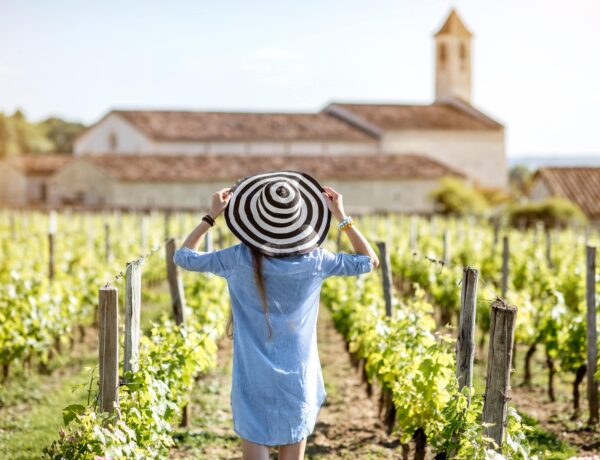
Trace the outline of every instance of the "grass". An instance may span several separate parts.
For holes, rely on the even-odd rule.
[[[77,344],[73,351],[68,351],[68,345],[65,351],[50,362],[48,375],[40,374],[35,371],[15,373],[6,386],[0,385],[0,460],[24,460],[40,458],[43,447],[50,445],[58,436],[58,431],[62,424],[62,409],[70,404],[87,404],[88,390],[92,371],[97,364],[96,336],[89,333],[85,343]],[[143,332],[147,333],[153,321],[157,320],[163,312],[170,312],[170,303],[167,284],[157,287],[151,301],[142,303],[141,325]],[[96,368],[93,374],[96,378],[98,372]],[[124,316],[120,316],[122,324]],[[93,392],[97,387],[92,387]]]
[[[22,459],[35,459],[40,458],[42,448],[50,444],[57,437],[59,429],[62,425],[62,410],[65,406],[76,403],[85,404],[87,400],[87,387],[90,379],[92,366],[96,364],[94,358],[90,355],[85,359],[87,366],[77,372],[71,373],[70,370],[59,378],[46,375],[42,376],[32,375],[29,379],[12,382],[6,393],[19,393],[21,385],[32,391],[33,397],[2,410],[0,422],[0,456],[3,460]],[[22,395],[13,395],[13,401]]]
[[[566,460],[576,455],[578,451],[568,444],[560,440],[557,436],[550,432],[544,430],[539,427],[539,422],[535,419],[523,413],[519,412],[525,423],[534,428],[528,435],[528,440],[530,444],[530,451],[532,455],[538,455],[540,459],[549,460]]]

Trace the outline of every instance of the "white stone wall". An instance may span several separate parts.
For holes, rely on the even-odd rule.
[[[0,162],[0,205],[5,205],[18,206],[26,204],[27,178],[19,171],[8,165],[4,162]]]
[[[152,147],[150,140],[147,137],[119,115],[115,113],[110,113],[96,125],[91,128],[75,141],[74,146],[74,155],[94,153],[123,152],[148,152]],[[111,135],[116,136],[116,149],[111,149],[110,142]]]
[[[539,201],[549,197],[551,195],[549,191],[541,179],[537,178],[532,186],[530,190],[529,198],[533,201]]]
[[[98,167],[82,159],[68,164],[50,178],[48,182],[48,203],[55,205],[65,204],[65,200],[70,201],[82,199],[83,204],[93,205],[112,204],[114,201],[114,181],[108,176]]]
[[[378,181],[346,181],[322,180],[323,185],[327,185],[342,193],[346,211],[359,213],[380,210],[407,212],[427,213],[433,211],[433,204],[428,200],[428,195],[438,184],[438,180],[416,180]],[[193,207],[208,208],[210,203],[210,196],[218,189],[228,187],[232,185],[230,181],[213,182],[168,183],[154,182],[120,182],[115,184],[111,204],[118,206],[145,207],[151,206],[162,207],[185,208]]]
[[[40,202],[44,202],[43,189],[46,186],[46,200],[47,198],[48,188],[47,184],[49,177],[44,175],[29,175],[26,179],[27,184],[26,191],[26,198],[29,203]]]
[[[426,155],[464,173],[484,187],[497,187],[506,188],[508,184],[508,168],[505,154],[504,135],[504,130],[492,131],[416,130],[404,130],[383,133],[381,149],[385,153],[410,153]]]

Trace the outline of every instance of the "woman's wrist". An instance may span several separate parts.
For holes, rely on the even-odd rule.
[[[346,215],[344,212],[340,212],[342,213],[338,213],[334,214],[336,218],[339,222],[343,221],[347,216]]]

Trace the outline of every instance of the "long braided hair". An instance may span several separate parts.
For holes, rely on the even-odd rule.
[[[263,310],[265,315],[265,319],[269,331],[268,340],[271,340],[272,334],[272,328],[269,316],[269,309],[266,291],[265,280],[262,271],[263,254],[258,250],[252,246],[248,246],[252,255],[254,274],[256,285],[263,304]],[[233,332],[232,328],[233,324],[233,317],[231,308],[226,328],[226,334],[231,340],[233,337]]]

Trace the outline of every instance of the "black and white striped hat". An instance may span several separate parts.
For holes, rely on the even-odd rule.
[[[278,171],[247,176],[237,181],[231,189],[232,195],[224,211],[225,219],[230,230],[244,243],[257,249],[268,256],[281,257],[304,254],[321,245],[328,233],[331,220],[331,213],[328,208],[321,185],[312,177],[306,173],[294,171]]]

